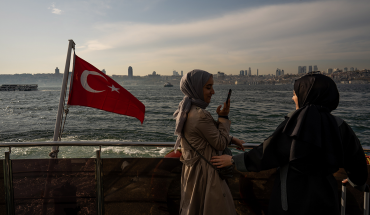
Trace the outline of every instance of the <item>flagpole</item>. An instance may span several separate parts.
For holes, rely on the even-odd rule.
[[[59,136],[60,136],[60,132],[61,122],[63,115],[65,98],[67,87],[70,66],[71,54],[72,48],[74,49],[75,48],[75,44],[73,40],[69,40],[69,44],[68,48],[66,61],[64,74],[63,77],[62,87],[60,95],[60,98],[56,120],[54,132],[54,136],[53,141],[60,141]],[[53,146],[51,151],[52,152],[48,155],[53,158],[57,158],[57,157],[59,146]]]

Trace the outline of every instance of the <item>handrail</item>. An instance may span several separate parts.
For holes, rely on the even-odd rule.
[[[169,147],[173,147],[175,143],[176,142],[134,142],[118,141],[114,142],[108,141],[53,141],[49,142],[0,142],[0,147],[24,147],[45,146],[148,146]],[[248,148],[252,148],[258,146],[259,144],[244,143],[243,146]],[[238,147],[235,145],[231,145],[228,147]]]
[[[52,141],[48,142],[0,142],[0,147],[23,147],[46,146],[147,146],[168,147],[173,147],[175,143],[176,142],[134,142],[118,141],[114,142],[110,141]],[[246,143],[242,145],[246,148],[253,148],[258,146],[261,144]],[[364,150],[369,151],[370,151],[370,146],[362,146]],[[231,145],[228,147],[234,148],[238,147],[235,145]]]

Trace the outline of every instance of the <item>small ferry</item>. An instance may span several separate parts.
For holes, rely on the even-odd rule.
[[[164,87],[173,87],[173,85],[169,82],[168,82],[164,84]]]
[[[19,84],[4,84],[0,86],[0,91],[37,91],[38,89],[38,85],[36,84],[23,85]]]

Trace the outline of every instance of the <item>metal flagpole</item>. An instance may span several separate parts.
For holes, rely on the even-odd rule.
[[[66,61],[64,74],[63,77],[62,87],[60,95],[60,98],[56,120],[54,132],[54,136],[53,140],[56,141],[60,141],[60,132],[61,122],[63,115],[65,98],[67,87],[70,66],[71,54],[72,48],[74,49],[75,48],[75,44],[73,40],[69,40],[69,44],[68,48]],[[57,158],[57,155],[59,151],[59,146],[53,146],[51,151],[52,152],[48,155],[53,158]]]

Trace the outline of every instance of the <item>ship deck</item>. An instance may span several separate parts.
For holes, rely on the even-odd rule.
[[[0,170],[0,214],[128,214],[133,215],[140,214],[178,214],[180,201],[180,182],[182,164],[178,158],[105,158],[98,149],[95,158],[32,159],[10,159],[10,153],[6,151]],[[275,169],[256,173],[242,173],[235,170],[233,178],[227,180],[233,197],[235,206],[238,214],[267,214],[267,208],[276,173]],[[363,214],[363,208],[364,194],[347,185],[347,193],[346,214]],[[342,189],[342,180],[346,178],[345,170],[341,169],[334,174],[337,181],[339,195]],[[0,143],[0,147],[23,147],[39,143]],[[143,143],[144,145],[163,146],[172,146],[174,143]],[[140,143],[114,142],[113,145],[141,145]],[[80,145],[102,145],[102,142],[80,142]],[[55,145],[57,142],[50,142],[43,145]],[[67,145],[72,145],[73,142],[63,142]]]

